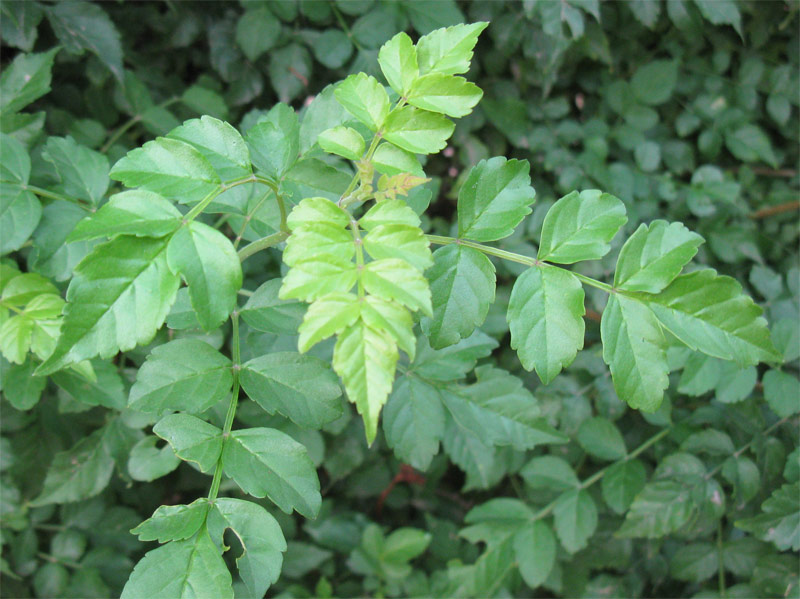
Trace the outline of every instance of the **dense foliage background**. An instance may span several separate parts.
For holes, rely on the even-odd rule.
[[[251,2],[0,2],[3,77],[0,81],[0,129],[30,149],[31,180],[44,209],[27,234],[24,221],[2,225],[3,267],[42,275],[62,292],[94,241],[64,242],[85,212],[61,194],[98,201],[117,185],[105,176],[76,187],[63,175],[85,146],[105,173],[125,152],[195,116],[209,114],[245,128],[279,101],[301,110],[328,85],[360,70],[378,76],[377,48],[400,30],[415,38],[441,26],[488,20],[468,75],[485,93],[474,113],[460,120],[448,148],[425,165],[432,200],[422,224],[431,233],[450,234],[462,175],[482,158],[504,156],[529,160],[537,199],[533,214],[499,247],[534,256],[543,215],[556,199],[575,189],[603,189],[625,201],[629,216],[626,233],[656,218],[682,221],[706,239],[694,261],[736,278],[764,310],[784,366],[743,368],[677,346],[669,350],[671,382],[666,400],[655,415],[632,410],[616,397],[597,343],[606,294],[587,293],[587,350],[547,387],[521,367],[509,344],[505,314],[512,280],[522,271],[499,261],[497,299],[479,333],[454,347],[416,359],[432,380],[472,382],[494,364],[520,377],[546,416],[571,442],[523,451],[449,425],[435,458],[404,465],[380,433],[371,448],[365,443],[363,425],[353,409],[321,431],[302,429],[280,416],[267,416],[251,402],[239,408],[241,422],[278,427],[305,445],[319,470],[324,502],[317,520],[285,515],[266,502],[289,542],[281,576],[268,595],[290,597],[410,596],[709,597],[799,596],[800,533],[798,419],[800,408],[800,272],[798,262],[799,3],[689,0],[469,2],[364,0]],[[150,418],[125,407],[138,368],[151,348],[177,336],[200,337],[220,348],[229,331],[195,331],[184,304],[176,306],[153,345],[94,365],[99,381],[92,386],[72,373],[33,378],[34,358],[17,360],[11,337],[2,338],[2,550],[0,595],[7,597],[116,597],[147,546],[128,532],[162,504],[187,503],[207,492],[209,479],[154,445]],[[52,77],[51,91],[21,111],[11,103],[9,65],[21,52],[39,54],[38,77]],[[245,290],[281,275],[280,254],[273,250],[245,261]],[[295,336],[244,330],[245,354],[296,344]],[[270,231],[257,212],[249,224],[231,217],[226,232],[253,241]],[[113,420],[115,436],[104,435],[102,455],[72,448]],[[621,239],[607,257],[576,269],[599,280],[609,277]],[[506,537],[531,518],[537,522],[524,549],[516,550]],[[94,480],[89,498],[74,502],[66,489],[79,476]],[[47,472],[62,477],[58,493],[42,491]],[[3,322],[20,299],[2,295]],[[389,535],[402,526],[416,528],[405,537]]]

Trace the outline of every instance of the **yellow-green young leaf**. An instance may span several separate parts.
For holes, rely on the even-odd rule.
[[[471,24],[461,24],[433,31],[418,40],[416,48],[420,74],[431,72],[450,74],[464,73],[468,71],[474,47],[480,34],[487,26],[488,22],[479,22]]]
[[[219,428],[191,415],[178,413],[169,415],[161,419],[153,428],[153,432],[161,438],[167,441],[176,455],[182,460],[195,463],[204,472],[209,472],[214,469],[222,452],[223,442],[222,432]]]
[[[430,154],[438,152],[445,147],[447,139],[452,135],[455,126],[453,122],[441,115],[411,106],[405,106],[395,109],[387,116],[384,128],[384,138],[391,143],[406,151],[417,154]]]
[[[419,227],[404,225],[378,225],[363,238],[364,248],[373,259],[396,258],[406,261],[422,272],[434,264],[429,246],[429,242]]]
[[[93,215],[80,221],[67,238],[67,242],[96,239],[105,237],[112,238],[122,235],[132,235],[144,237],[163,237],[175,231],[181,223],[181,213],[167,200],[158,194],[144,190],[130,190],[116,194]]]
[[[236,305],[237,293],[242,283],[241,263],[231,242],[219,231],[201,223],[194,221],[180,228],[170,239],[167,250],[168,265],[173,272],[182,276],[188,285],[191,302],[201,325],[205,330],[213,330],[222,324]]]
[[[121,599],[140,599],[144,597],[155,599],[188,599],[202,597],[225,599],[233,599],[234,595],[231,576],[218,548],[211,539],[205,525],[193,537],[185,540],[172,541],[156,549],[149,551],[135,566],[121,594]]]
[[[164,321],[175,298],[179,284],[179,278],[171,272],[167,264],[166,251],[167,240],[122,236],[96,247],[76,268],[68,289],[61,335],[52,354],[38,369],[39,374],[49,374],[67,365],[96,356],[106,358],[150,341]]]
[[[306,352],[317,343],[333,335],[338,334],[357,320],[361,310],[361,303],[356,296],[350,293],[332,293],[322,297],[310,305],[299,328],[298,350],[302,352]]]
[[[361,303],[361,317],[366,326],[388,333],[395,341],[401,349],[407,353],[410,359],[414,359],[416,348],[416,338],[413,332],[413,322],[410,312],[400,304],[374,295],[367,295]]]
[[[287,224],[292,231],[304,225],[323,223],[342,228],[346,227],[350,222],[350,214],[326,198],[319,197],[305,198],[292,210],[287,219]]]
[[[416,49],[412,40],[405,32],[400,32],[388,41],[379,49],[378,62],[387,81],[394,91],[402,97],[406,94],[419,74]]]
[[[5,114],[16,112],[50,91],[51,71],[54,58],[61,47],[57,47],[44,53],[29,54],[19,53],[10,64],[5,67],[0,78],[0,109]]]
[[[668,374],[669,370],[666,359],[664,336],[658,321],[648,306],[642,302],[616,294],[612,294],[603,312],[601,324],[601,334],[603,346],[603,359],[610,368],[615,389],[618,396],[632,407],[647,412],[655,412],[663,400],[663,393],[668,385]]]
[[[279,299],[278,295],[282,280],[277,278],[267,281],[257,288],[241,310],[240,314],[250,327],[258,331],[280,334],[296,334],[306,312],[306,303],[295,300],[287,301]]]
[[[211,116],[205,115],[198,119],[187,120],[181,126],[174,129],[168,133],[167,138],[179,140],[191,145],[201,153],[215,169],[221,181],[225,182],[245,177],[252,174],[252,170],[248,148],[238,131],[231,125]]]
[[[422,471],[427,470],[433,458],[439,452],[439,445],[445,431],[445,413],[437,388],[413,376],[400,377],[389,398],[384,411],[382,425],[387,442],[399,459]]]
[[[522,365],[528,370],[535,369],[544,384],[548,384],[564,368],[571,364],[579,350],[583,348],[585,329],[583,317],[585,313],[583,288],[579,280],[572,274],[562,269],[543,266],[528,269],[514,283],[509,302],[507,316],[511,334],[511,347],[517,350]]]
[[[240,375],[242,387],[249,397],[270,414],[278,412],[303,428],[318,429],[340,417],[342,413],[341,403],[337,399],[342,395],[338,380],[327,363],[317,358],[292,352],[274,352],[253,359],[244,364]]]
[[[364,286],[367,292],[387,300],[394,300],[415,311],[419,310],[428,316],[432,316],[431,293],[427,279],[409,263],[403,260],[391,258],[372,261],[366,264],[360,274]]]
[[[0,353],[10,362],[16,364],[23,364],[30,349],[33,329],[35,324],[33,319],[23,314],[13,316],[5,321],[0,329]]]
[[[353,161],[361,160],[365,150],[365,142],[363,137],[356,130],[349,127],[342,126],[338,126],[322,132],[318,138],[318,142],[321,148],[327,152],[338,155]]]
[[[15,269],[9,277],[3,280],[2,295],[0,299],[6,305],[21,307],[36,297],[43,294],[59,294],[58,290],[49,280],[37,273],[25,273],[21,274]],[[7,266],[3,263],[0,267]]]
[[[308,302],[312,302],[326,295],[337,292],[347,292],[352,289],[358,278],[358,271],[356,266],[352,261],[332,256],[324,256],[320,259],[311,258],[297,263],[292,267],[284,278],[279,295],[280,299],[300,299]]]
[[[383,225],[403,225],[418,228],[420,227],[420,220],[418,216],[403,200],[397,199],[390,199],[373,205],[359,220],[359,226],[365,230],[370,231],[376,227]]]
[[[102,154],[77,143],[72,137],[59,138],[55,137],[49,137],[41,157],[53,164],[59,176],[66,195],[84,200],[94,205],[98,204],[107,190],[109,183],[109,166],[108,159]]]
[[[477,250],[461,245],[449,245],[436,250],[433,255],[434,265],[427,273],[431,288],[432,295],[433,317],[429,319],[423,319],[421,323],[423,330],[430,340],[432,347],[441,348],[451,345],[469,336],[476,328],[482,324],[495,297],[495,270],[493,265],[485,255]]]
[[[217,189],[221,182],[220,178],[211,163],[193,146],[178,140],[163,138],[157,138],[141,147],[133,150],[115,164],[110,173],[111,178],[121,182],[128,187],[140,187],[155,192],[184,204],[192,204],[200,201]]]
[[[376,171],[390,176],[405,173],[410,173],[417,176],[424,176],[424,172],[420,163],[414,154],[389,143],[384,142],[379,145],[373,156],[372,162]]]
[[[695,256],[698,246],[704,242],[702,237],[690,231],[681,223],[668,223],[662,220],[657,220],[648,225],[642,224],[629,238],[622,247],[617,262],[614,280],[614,287],[630,291],[639,291],[651,293],[658,293],[680,274],[681,269]]]
[[[627,221],[625,206],[621,201],[612,195],[595,190],[587,190],[579,193],[575,191],[559,199],[548,211],[543,222],[538,255],[538,259],[564,264],[602,258],[610,249],[609,242],[617,232]]]
[[[205,521],[209,508],[209,504],[206,498],[201,498],[188,505],[163,505],[157,508],[151,517],[132,529],[131,533],[137,535],[140,541],[152,541],[157,540],[160,544],[168,541],[188,539],[198,531]]]
[[[389,111],[389,98],[384,88],[375,78],[364,73],[358,73],[349,76],[336,88],[335,93],[336,100],[349,112],[373,131],[376,131],[382,127]]]
[[[368,443],[372,443],[375,439],[380,411],[387,399],[392,387],[398,355],[396,344],[389,334],[372,328],[366,325],[363,320],[358,320],[339,335],[334,351],[333,362],[334,369],[343,380],[349,400],[355,404],[364,421]]]
[[[408,103],[419,108],[447,115],[456,118],[463,117],[470,113],[483,96],[483,91],[473,83],[461,77],[439,73],[431,73],[416,79],[408,92]]]
[[[230,360],[208,344],[198,339],[177,339],[157,347],[150,353],[138,372],[136,381],[131,389],[128,402],[129,407],[137,411],[159,413],[176,410],[198,413],[205,411],[227,395],[233,383]]]
[[[220,498],[215,501],[208,518],[208,531],[218,543],[223,544],[223,535],[226,529],[231,529],[241,543],[243,552],[235,561],[241,577],[253,597],[263,597],[268,587],[278,579],[287,545],[280,526],[273,516],[261,506],[253,502],[230,498]]]
[[[274,429],[262,428],[250,428],[233,431],[225,443],[222,459],[225,474],[230,477],[247,493],[259,498],[268,497],[283,511],[289,514],[293,509],[308,518],[315,518],[321,504],[317,474],[305,447],[284,433]]]
[[[326,222],[315,223],[305,223],[301,226],[296,226],[293,232],[288,238],[286,247],[283,253],[283,261],[289,266],[294,266],[298,263],[310,257],[318,259],[329,256],[334,259],[351,260],[355,255],[354,239],[352,233],[346,229],[337,225],[331,225]]]
[[[709,355],[727,360],[731,360],[743,367],[756,364],[761,361],[780,362],[782,358],[773,345],[765,319],[761,316],[762,310],[751,298],[743,294],[740,284],[733,278],[719,275],[712,269],[704,269],[677,277],[667,288],[657,295],[645,297],[659,322],[686,345]]]
[[[535,190],[530,186],[529,165],[527,161],[507,160],[503,157],[495,157],[488,160],[483,160],[473,167],[459,192],[458,209],[459,237],[479,241],[491,241],[504,238],[512,234],[514,229],[531,210],[529,206],[535,201]]]
[[[559,497],[553,510],[555,530],[562,545],[568,552],[573,553],[585,547],[589,539],[595,531],[598,521],[597,508],[590,494],[585,490],[574,490],[566,492]]]
[[[557,548],[554,536],[548,524],[541,520],[537,520],[526,524],[514,536],[514,550],[520,573],[525,582],[530,588],[535,589],[544,583],[548,577],[555,563],[556,552]]]

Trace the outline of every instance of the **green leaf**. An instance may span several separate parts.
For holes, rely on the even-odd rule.
[[[779,167],[779,160],[775,154],[767,134],[760,128],[752,124],[746,124],[736,129],[726,131],[725,138],[726,145],[733,155],[744,162],[754,162],[763,161],[775,168]]]
[[[735,279],[717,274],[713,269],[704,269],[677,277],[665,290],[655,296],[648,297],[649,305],[659,322],[674,335],[691,348],[721,359],[734,361],[742,367],[754,365],[761,361],[780,362],[781,358],[772,343],[761,309],[747,296],[742,294],[740,285]]]
[[[325,224],[336,227],[343,228],[347,227],[350,222],[350,215],[344,210],[331,201],[321,197],[305,198],[292,210],[287,219],[287,226],[293,231],[305,225]]]
[[[577,440],[580,446],[588,453],[600,459],[614,461],[622,459],[627,453],[624,439],[616,426],[611,421],[601,417],[593,417],[583,421],[577,432]]]
[[[535,589],[544,583],[555,564],[556,550],[557,550],[555,538],[549,526],[541,520],[537,520],[526,525],[514,535],[514,552],[521,576],[525,582],[531,589]]]
[[[179,229],[170,239],[167,249],[167,260],[169,267],[174,273],[179,274],[186,280],[192,305],[196,312],[201,326],[206,330],[213,330],[226,321],[231,311],[236,307],[237,293],[242,283],[241,263],[231,242],[219,231],[196,221],[192,221]]]
[[[12,1],[3,3],[0,12],[4,15],[0,27],[0,33],[4,39],[4,43],[21,49],[25,52],[30,52],[33,48],[38,35],[38,26],[43,16],[41,8],[37,4],[23,1]]]
[[[16,112],[50,91],[51,73],[54,58],[60,49],[57,47],[43,53],[29,54],[19,53],[10,64],[4,67],[3,72],[0,76],[0,110],[4,115]]]
[[[109,185],[109,166],[108,159],[103,155],[77,143],[72,137],[61,138],[49,137],[45,146],[42,157],[53,164],[60,178],[66,195],[87,201],[95,206],[99,204]]]
[[[144,237],[164,237],[175,231],[181,225],[181,213],[167,200],[155,193],[143,190],[131,190],[116,194],[93,215],[80,221],[67,238],[68,242],[116,237],[120,235],[132,235]]]
[[[602,480],[602,495],[607,505],[618,514],[623,514],[627,511],[634,499],[644,488],[646,481],[646,469],[640,460],[622,460],[610,466]]]
[[[222,460],[225,474],[232,478],[245,492],[256,497],[269,497],[283,512],[290,513],[293,509],[308,518],[315,518],[320,508],[319,482],[312,462],[305,447],[284,433],[269,428],[250,428],[233,431],[224,446]]]
[[[698,246],[704,241],[702,237],[690,231],[680,223],[668,223],[662,220],[655,220],[649,226],[642,224],[629,238],[623,246],[618,257],[614,281],[615,288],[631,291],[640,291],[650,293],[659,293],[680,274],[681,270],[696,254]]]
[[[674,554],[670,562],[670,573],[674,579],[699,583],[712,577],[718,570],[719,554],[716,547],[709,543],[693,543],[682,547]]]
[[[162,477],[176,469],[180,465],[180,461],[168,445],[157,450],[155,446],[159,439],[151,434],[139,440],[131,449],[127,464],[127,471],[133,480],[149,482]]]
[[[778,370],[771,369],[764,374],[762,380],[764,391],[764,397],[770,407],[779,417],[784,418],[796,413],[800,411],[800,402],[797,401],[800,396],[800,380],[791,374]]]
[[[42,208],[40,202],[32,192],[22,189],[19,185],[0,182],[0,254],[5,254],[19,249],[29,238],[38,225],[42,215]],[[1,144],[5,146],[6,137]]]
[[[387,443],[394,451],[396,456],[416,469],[426,471],[437,452],[445,430],[445,415],[438,390],[414,376],[403,376],[395,385],[386,405],[382,424]]]
[[[33,376],[35,365],[32,359],[28,359],[22,364],[12,366],[3,373],[3,394],[8,401],[16,410],[28,410],[35,406],[39,401],[47,382],[47,378]],[[4,346],[0,340],[0,347]]]
[[[281,527],[272,515],[257,503],[231,498],[219,498],[214,502],[214,506],[209,514],[209,533],[221,543],[225,529],[231,529],[241,543],[243,551],[236,561],[239,574],[253,597],[263,597],[268,587],[278,579],[283,561],[283,554],[287,547]]]
[[[170,444],[175,454],[182,460],[196,463],[202,472],[211,472],[217,464],[222,451],[223,441],[222,432],[219,428],[191,415],[178,413],[165,416],[153,427],[153,432]]]
[[[311,258],[295,263],[284,278],[279,294],[281,300],[300,299],[308,302],[312,302],[329,294],[339,292],[343,293],[351,290],[357,281],[359,272],[355,264],[350,260],[328,256],[323,256],[319,259]]]
[[[131,530],[132,534],[138,535],[140,541],[152,541],[157,540],[160,544],[169,541],[187,539],[195,535],[205,521],[209,508],[209,504],[206,498],[201,498],[188,505],[163,505],[157,508],[151,517]]]
[[[694,0],[695,4],[705,18],[713,24],[717,25],[724,24],[729,24],[742,36],[741,23],[741,17],[739,9],[736,3],[732,0]]]
[[[407,93],[408,104],[419,108],[457,118],[468,115],[483,96],[483,92],[474,84],[461,77],[437,73],[431,73],[415,79]]]
[[[178,339],[156,347],[149,355],[137,374],[137,379],[131,390],[129,398],[129,407],[139,411],[161,413],[170,410],[177,410],[199,413],[208,409],[226,396],[231,388],[233,379],[230,360],[206,343],[197,339]]]
[[[409,311],[397,302],[385,299],[372,295],[368,295],[361,304],[361,318],[366,326],[389,334],[398,345],[402,349],[408,354],[409,358],[413,360],[416,350],[416,340],[413,330],[414,324]]]
[[[378,63],[387,81],[394,91],[402,97],[406,95],[419,74],[416,49],[412,40],[405,32],[400,32],[393,37],[380,48],[378,55]]]
[[[318,142],[321,148],[326,151],[343,157],[353,161],[357,161],[361,159],[365,150],[365,142],[363,137],[355,130],[349,127],[342,126],[338,126],[321,133],[318,138]]]
[[[403,527],[395,530],[386,537],[380,557],[382,562],[404,563],[413,559],[423,553],[431,542],[432,536],[428,533],[422,530],[408,527]]]
[[[354,238],[350,232],[341,227],[323,222],[313,224],[306,224],[296,227],[288,240],[283,255],[283,261],[289,266],[293,266],[311,257],[315,259],[322,259],[329,257],[334,260],[352,260],[355,254]]]
[[[428,316],[432,316],[431,293],[427,279],[417,270],[407,262],[403,260],[391,258],[372,261],[366,264],[361,272],[361,279],[367,292],[387,300],[394,300],[406,306],[413,311],[419,310]]]
[[[295,116],[293,121],[286,118],[280,121],[275,122],[267,120],[258,123],[248,131],[245,139],[251,156],[253,166],[269,177],[277,181],[287,173],[297,160],[299,143],[298,134],[299,127]]]
[[[554,524],[557,535],[563,547],[570,553],[574,553],[585,547],[596,528],[598,520],[596,505],[587,490],[577,490],[567,491],[558,498],[553,511],[554,515]]]
[[[118,410],[124,410],[127,403],[127,389],[122,380],[115,365],[109,362],[94,361],[90,366],[90,370],[94,375],[94,380],[90,380],[85,374],[75,369],[66,369],[53,374],[52,379],[60,388],[71,396],[75,401],[94,406],[102,406]]]
[[[281,33],[281,23],[265,5],[245,12],[239,17],[236,28],[236,42],[250,61],[255,61],[265,52],[273,48],[278,41]]]
[[[193,538],[174,541],[148,552],[135,566],[121,594],[122,599],[138,599],[144,597],[163,599],[188,599],[198,597],[233,599],[234,595],[231,576],[217,546],[213,543],[204,525]]]
[[[535,369],[544,384],[551,382],[560,371],[571,364],[578,352],[583,346],[585,329],[583,317],[585,313],[583,288],[578,279],[570,273],[561,269],[543,266],[528,269],[515,281],[509,301],[507,317],[511,334],[511,348],[517,350],[522,365],[528,370]]]
[[[278,278],[267,281],[259,286],[240,311],[240,315],[251,328],[259,331],[280,334],[296,334],[306,311],[306,305],[302,302],[294,300],[288,301],[279,299],[278,295],[282,280]]]
[[[376,228],[382,226],[402,225],[415,228],[420,228],[420,221],[419,217],[403,200],[397,199],[390,199],[373,205],[359,220],[360,227],[368,231],[371,231]]]
[[[184,204],[191,204],[199,202],[217,189],[222,182],[212,164],[193,146],[181,141],[165,138],[158,138],[131,151],[114,165],[110,173],[111,178],[121,182],[128,187],[139,187],[155,192]]]
[[[454,130],[454,123],[442,115],[408,106],[404,106],[395,109],[386,117],[383,136],[387,141],[402,149],[412,153],[421,154],[430,154],[437,153],[445,147],[446,141],[452,134]]]
[[[427,343],[424,337],[420,338],[416,357],[410,367],[420,376],[431,381],[451,381],[463,378],[473,369],[478,359],[489,356],[499,344],[495,339],[477,329],[472,335],[448,347],[441,349],[432,349]]]
[[[580,483],[572,467],[567,461],[562,458],[554,455],[548,455],[534,457],[520,470],[520,474],[527,485],[534,490],[563,491],[579,487]]]
[[[338,102],[349,112],[373,131],[377,131],[382,128],[389,112],[390,105],[389,98],[384,88],[375,78],[364,73],[358,73],[349,76],[336,87],[335,96]]]
[[[538,254],[538,259],[563,264],[569,264],[584,260],[593,260],[602,258],[610,249],[608,243],[627,221],[625,206],[622,202],[612,195],[595,190],[588,190],[579,193],[575,191],[563,197],[552,206],[544,218]]]
[[[333,335],[341,333],[344,329],[352,325],[359,318],[361,307],[357,297],[350,293],[331,293],[321,298],[310,305],[298,330],[300,334],[298,342],[298,351],[305,352],[319,342]]]
[[[668,385],[668,368],[665,351],[665,339],[658,320],[648,306],[636,300],[616,294],[612,294],[603,312],[601,323],[601,334],[603,346],[603,359],[610,368],[615,389],[618,396],[632,407],[647,412],[654,412],[663,401],[663,393]]]
[[[420,38],[417,43],[417,55],[420,74],[435,72],[447,74],[455,74],[468,72],[474,47],[480,34],[487,26],[488,22],[479,22],[471,24],[462,24],[436,30]]]
[[[433,254],[434,265],[427,273],[432,295],[433,319],[422,319],[421,326],[434,348],[443,348],[469,336],[485,320],[490,305],[495,300],[495,270],[493,265],[485,255],[477,250],[458,244],[438,248]]]
[[[672,95],[676,85],[678,76],[678,62],[673,60],[654,60],[647,63],[637,69],[631,80],[631,88],[638,101],[648,105],[659,105],[668,101]]]
[[[179,282],[178,277],[170,272],[166,258],[166,240],[122,236],[98,246],[76,267],[68,289],[61,336],[53,353],[36,371],[41,374],[50,374],[66,365],[96,356],[106,358],[150,341],[164,321],[175,298]]]
[[[405,173],[409,173],[416,176],[425,176],[418,159],[414,154],[389,143],[381,143],[378,147],[373,156],[372,162],[377,172],[391,176]]]
[[[123,58],[119,32],[104,10],[95,3],[80,1],[48,5],[46,14],[56,36],[69,53],[80,55],[87,49],[97,56],[100,61],[106,65],[118,81],[123,82]]]
[[[181,141],[195,148],[212,166],[216,171],[219,179],[224,182],[246,177],[252,174],[248,148],[238,131],[229,124],[210,116],[202,116],[201,118],[188,120],[168,133],[167,138]]]
[[[800,548],[800,508],[796,499],[800,494],[800,483],[796,482],[792,484],[785,484],[774,492],[761,506],[762,513],[754,517],[736,521],[736,526],[752,533],[762,540],[773,543],[779,550],[784,551],[790,550],[797,552]]]
[[[659,480],[647,484],[634,500],[623,524],[615,535],[624,538],[659,538],[676,531],[686,525],[695,513],[695,509],[690,496],[692,489],[678,482],[668,480]]]
[[[488,160],[483,160],[473,167],[459,192],[458,201],[458,209],[459,237],[480,241],[491,241],[507,237],[513,233],[514,229],[531,210],[529,206],[535,201],[535,190],[530,186],[529,167],[528,161],[507,160],[503,157],[495,157]]]
[[[364,248],[371,257],[376,260],[393,258],[397,258],[409,263],[417,269],[422,272],[433,265],[433,258],[429,248],[430,244],[420,228],[402,224],[380,225],[369,231],[363,239]]]
[[[114,459],[106,452],[103,442],[104,429],[100,429],[82,439],[70,449],[56,454],[48,469],[41,493],[31,502],[31,506],[41,506],[56,503],[63,503],[83,500],[96,495],[103,491],[109,483],[114,467]]]
[[[392,387],[398,355],[397,345],[388,333],[371,328],[359,319],[340,334],[335,345],[333,360],[333,368],[342,379],[350,401],[355,404],[364,421],[368,443],[372,444],[377,433],[377,424],[381,408],[385,404]]]
[[[4,133],[0,133],[0,165],[0,181],[17,183],[25,185],[28,182],[31,169],[31,162],[29,154],[27,150],[23,144],[11,136]]]
[[[290,352],[276,352],[252,359],[244,364],[240,376],[242,387],[248,395],[270,414],[278,412],[304,428],[318,429],[340,417],[343,411],[339,399],[341,392],[337,378],[330,369],[327,363],[317,358]]]

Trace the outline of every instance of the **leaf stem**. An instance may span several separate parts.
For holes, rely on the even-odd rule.
[[[112,133],[107,141],[100,149],[99,152],[105,154],[116,141],[128,130],[137,123],[141,121],[143,115],[137,114],[132,117]],[[158,107],[164,108],[174,103],[178,102],[180,98],[176,97],[172,97],[156,106]]]
[[[723,535],[722,518],[718,522],[717,532],[718,572],[718,583],[719,597],[723,599],[727,597],[724,569],[723,556]]]
[[[275,246],[288,238],[289,233],[285,231],[279,231],[277,232],[253,242],[238,251],[238,255],[241,262],[259,251]]]
[[[29,184],[25,184],[20,186],[23,189],[30,191],[39,196],[51,199],[65,201],[73,203],[86,210],[91,212],[93,209],[86,205],[86,203],[82,200],[54,192],[35,186]]]

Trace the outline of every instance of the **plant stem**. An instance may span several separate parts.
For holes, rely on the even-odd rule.
[[[241,365],[238,312],[238,308],[231,313],[232,329],[232,354],[233,388],[231,397],[227,412],[222,434],[223,443],[226,443],[229,438],[235,416],[238,403],[239,389],[239,376]],[[212,503],[216,500],[219,490],[222,474],[222,456],[220,455],[216,465],[208,498],[209,502]]]
[[[142,120],[142,115],[135,115],[116,130],[111,135],[105,144],[99,149],[100,153],[106,153],[115,142],[127,131],[134,125]],[[173,97],[158,105],[158,107],[164,108],[180,100],[179,98]]]
[[[358,222],[353,218],[351,218],[350,225],[356,250],[356,257],[357,269],[359,270],[358,283],[358,297],[363,299],[365,293],[361,272],[364,266],[364,262],[363,243],[360,234]]]
[[[238,255],[241,262],[256,253],[260,251],[274,246],[288,238],[289,233],[284,231],[280,231],[253,242],[238,251]]]
[[[67,196],[28,184],[19,186],[23,189],[30,191],[38,196],[45,197],[50,199],[66,201],[77,205],[87,211],[93,211],[93,209],[86,205],[84,201],[71,197]]]
[[[721,518],[718,522],[717,538],[718,566],[718,585],[719,595],[721,599],[727,597],[724,569],[723,556],[723,531],[722,522]]]

